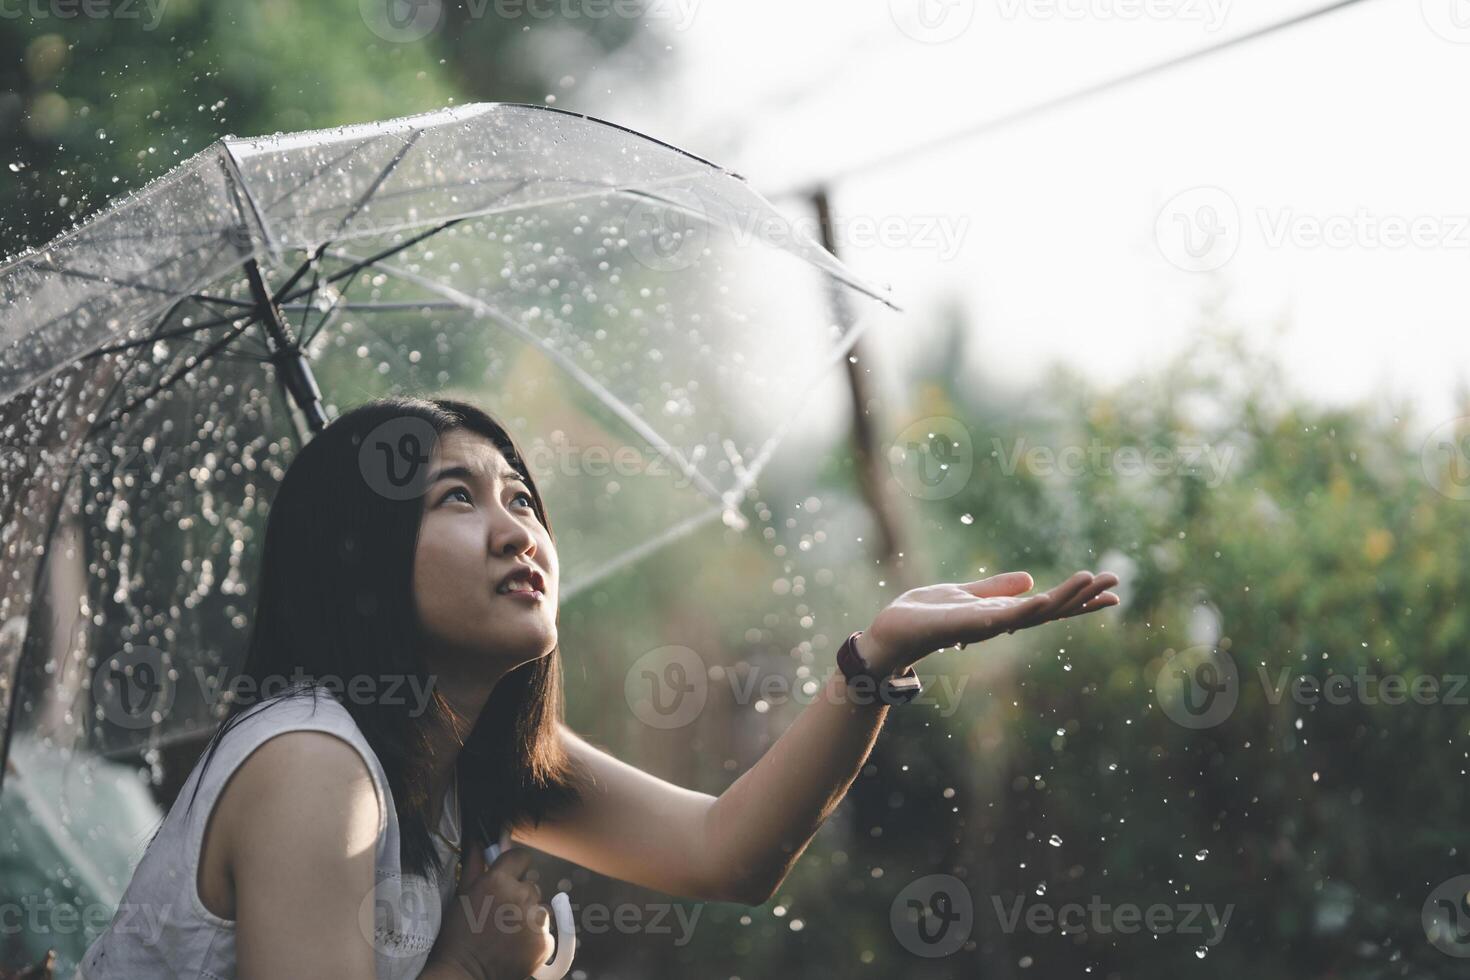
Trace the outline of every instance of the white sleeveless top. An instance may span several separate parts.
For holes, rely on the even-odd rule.
[[[431,836],[446,868],[442,882],[431,868],[429,878],[400,872],[399,826],[389,786],[380,762],[345,707],[323,688],[318,695],[268,699],[248,709],[219,741],[192,807],[184,814],[200,776],[201,757],[136,868],[111,924],[89,947],[74,976],[75,980],[126,980],[182,977],[222,980],[236,977],[235,922],[212,914],[203,904],[196,888],[203,835],[211,811],[230,775],[253,751],[271,737],[286,731],[307,730],[333,733],[356,748],[369,769],[379,799],[379,826],[376,844],[376,879],[371,914],[377,980],[410,980],[421,973],[455,891],[453,849]],[[459,841],[459,807],[454,788],[446,797],[439,829],[449,840]],[[360,921],[368,922],[368,912],[362,911]]]

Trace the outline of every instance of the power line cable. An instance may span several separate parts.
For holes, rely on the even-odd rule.
[[[806,180],[766,195],[771,198],[794,196],[810,197],[817,188],[828,186],[851,177],[881,169],[944,146],[989,133],[1048,112],[1249,43],[1365,2],[1367,0],[1338,0],[1333,3],[1149,66],[1016,110],[1012,112],[881,155],[815,179]]]

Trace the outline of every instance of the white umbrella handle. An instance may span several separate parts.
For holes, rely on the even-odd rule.
[[[552,959],[532,972],[533,980],[560,980],[569,972],[575,952],[575,924],[571,909],[569,897],[566,892],[559,892],[552,899],[550,903],[556,921],[556,948]],[[483,853],[487,864],[493,863],[512,844],[509,832],[503,834],[499,843],[488,845]]]

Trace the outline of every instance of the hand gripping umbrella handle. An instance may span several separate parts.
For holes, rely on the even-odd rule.
[[[532,972],[533,980],[560,980],[569,972],[575,952],[575,924],[570,905],[570,899],[566,892],[559,892],[552,899],[550,903],[556,921],[556,948],[552,959]],[[506,850],[512,846],[509,832],[503,834],[498,844],[490,844],[485,848],[484,855],[487,864],[492,863]]]

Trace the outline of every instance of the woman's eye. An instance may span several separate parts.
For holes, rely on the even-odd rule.
[[[534,507],[534,502],[528,492],[524,491],[518,491],[512,499],[525,499],[527,507]]]
[[[445,502],[456,495],[460,495],[465,502],[472,503],[469,491],[463,487],[455,487],[447,492],[441,499],[441,503]]]

